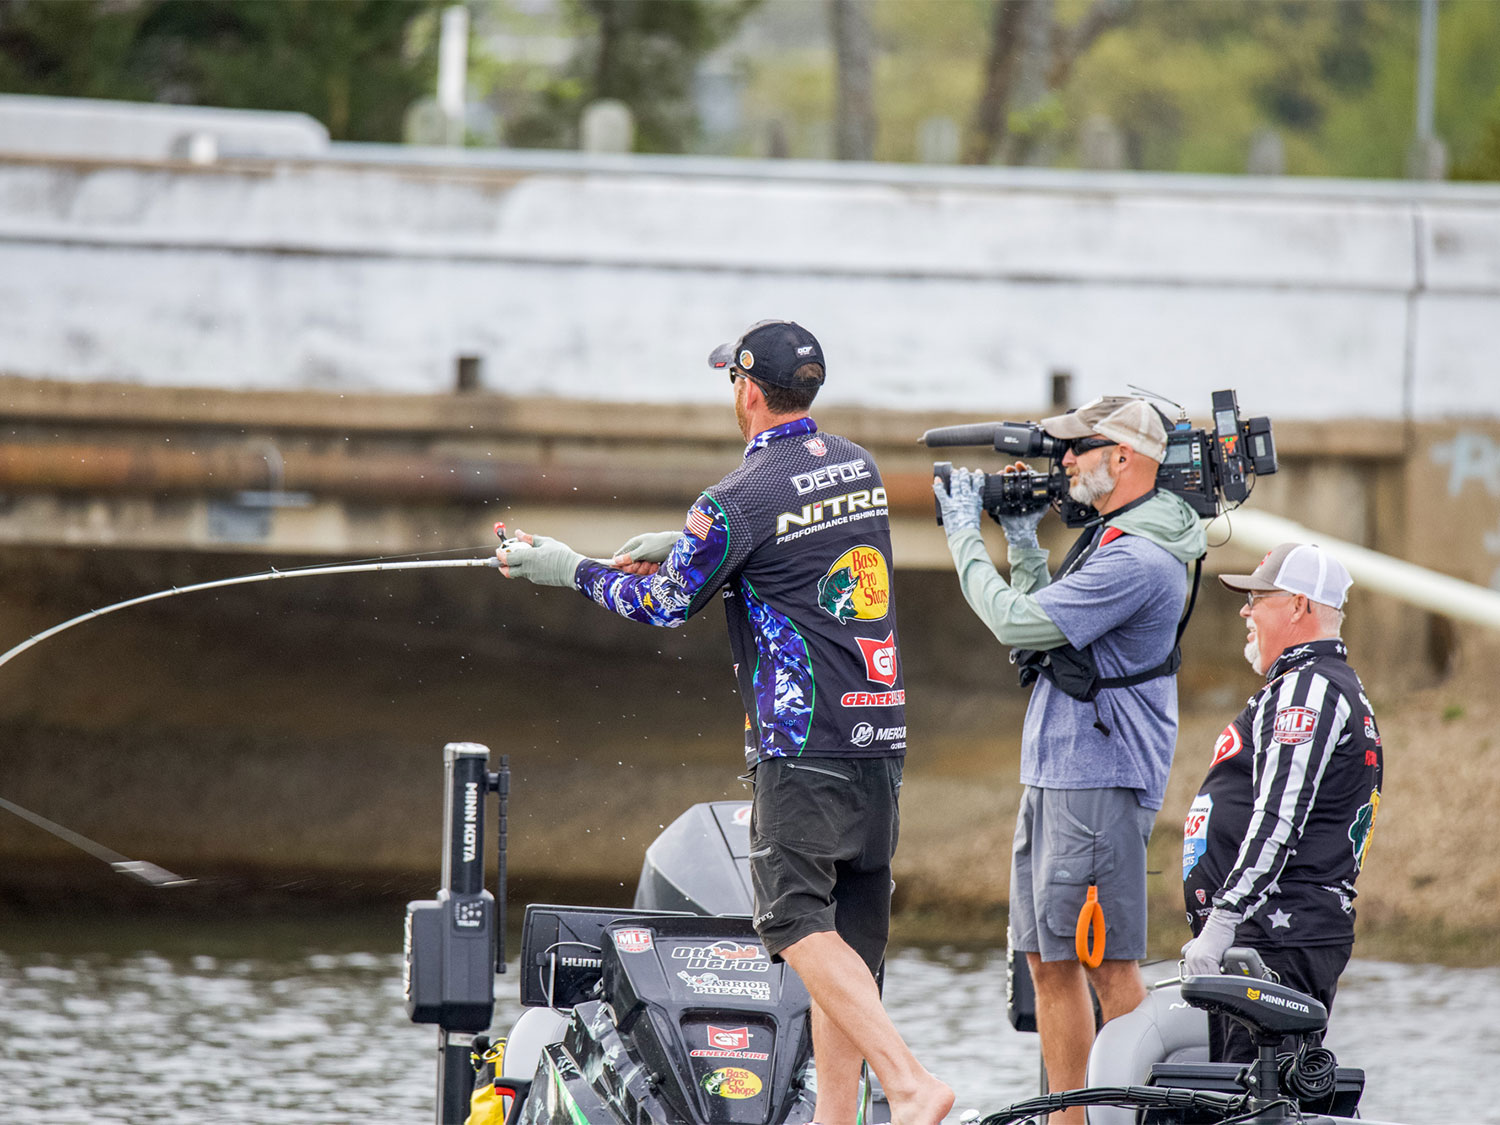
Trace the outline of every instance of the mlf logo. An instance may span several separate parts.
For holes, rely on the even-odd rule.
[[[1276,712],[1273,734],[1274,741],[1287,745],[1300,745],[1311,740],[1318,721],[1319,712],[1309,708],[1297,706],[1284,708]]]
[[[890,583],[888,567],[882,553],[874,546],[860,545],[845,552],[835,560],[818,584],[817,593],[819,606],[841,623],[853,620],[877,620],[887,617],[890,600]],[[890,679],[871,678],[888,684],[894,681],[894,670]]]
[[[812,455],[820,457],[825,456],[827,452],[827,446],[821,437],[813,437],[808,439],[804,442],[804,446]]]
[[[653,948],[653,938],[650,930],[640,929],[615,930],[614,940],[617,947],[621,952],[635,954],[647,952]]]
[[[883,639],[855,638],[860,648],[864,660],[867,677],[871,682],[893,687],[897,677],[898,671],[897,651],[893,631]]]

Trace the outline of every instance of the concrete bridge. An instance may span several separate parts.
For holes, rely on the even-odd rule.
[[[298,155],[223,156],[210,162],[0,155],[0,629],[8,643],[107,601],[287,562],[491,548],[495,520],[556,534],[588,553],[606,553],[636,531],[677,526],[694,495],[740,459],[725,386],[702,365],[707,349],[764,315],[793,315],[819,332],[832,368],[818,419],[875,451],[891,493],[916,773],[913,831],[941,833],[950,800],[979,800],[985,825],[1005,818],[1022,697],[997,647],[959,599],[927,493],[932,455],[914,442],[931,425],[1041,414],[1137,382],[1206,417],[1211,390],[1234,386],[1246,412],[1274,418],[1283,471],[1258,482],[1250,505],[1465,579],[1500,588],[1500,391],[1489,341],[1500,314],[1500,191],[1490,188],[856,167],[537,154],[470,154],[334,146]],[[479,572],[312,588],[279,583],[117,615],[43,645],[0,672],[0,770],[5,796],[119,847],[188,869],[243,873],[264,885],[299,870],[319,885],[427,869],[437,746],[456,737],[480,740],[520,757],[528,832],[517,870],[609,878],[681,801],[731,794],[738,714],[713,613],[665,637],[615,620],[558,591],[532,591]],[[1349,637],[1377,691],[1438,682],[1467,644],[1463,629],[1368,592],[1356,592]],[[1188,705],[1217,715],[1245,690],[1232,603],[1208,590],[1188,635],[1183,690]],[[0,820],[6,878],[23,883],[65,861],[23,824]],[[1210,553],[1211,570],[1254,562],[1234,540]],[[607,823],[629,842],[601,852],[588,837]],[[997,459],[974,449],[952,459],[992,467]]]

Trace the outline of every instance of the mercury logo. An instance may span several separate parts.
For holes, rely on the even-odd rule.
[[[469,781],[466,785],[464,804],[463,839],[463,862],[472,862],[478,857],[478,822],[479,802],[478,783]]]

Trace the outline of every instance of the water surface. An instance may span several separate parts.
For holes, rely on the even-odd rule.
[[[95,928],[45,933],[0,929],[0,1114],[12,1125],[91,1125],[96,1122],[264,1125],[321,1125],[330,1121],[409,1125],[433,1121],[436,1031],[407,1023],[401,999],[400,922],[378,927],[279,922],[246,929],[219,923],[174,923],[168,932]],[[1342,1063],[1367,1069],[1364,1117],[1405,1122],[1500,1121],[1500,1107],[1491,1096],[1490,1061],[1500,1056],[1500,969],[1459,969],[1355,961],[1344,975],[1328,1041]],[[887,978],[887,1006],[922,1060],[959,1090],[959,1106],[989,1110],[1037,1092],[1037,1037],[1012,1031],[1005,1018],[1003,950],[938,947],[894,950]],[[500,980],[497,1025],[507,1025],[517,1012],[515,972]]]

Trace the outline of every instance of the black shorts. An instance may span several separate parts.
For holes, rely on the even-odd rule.
[[[1282,984],[1313,997],[1331,1011],[1339,977],[1349,960],[1352,952],[1352,942],[1344,945],[1300,947],[1256,948],[1266,965],[1277,973]],[[1222,1015],[1209,1014],[1210,1060],[1217,1062],[1248,1062],[1257,1059],[1257,1050],[1247,1029],[1237,1021]],[[1294,1049],[1293,1041],[1289,1038],[1284,1040],[1279,1050],[1288,1051]]]
[[[769,758],[755,766],[749,852],[756,930],[773,958],[800,939],[818,932],[836,931],[875,973],[883,959],[888,938],[892,884],[891,863],[899,832],[898,800],[903,763],[901,758],[806,758]]]

